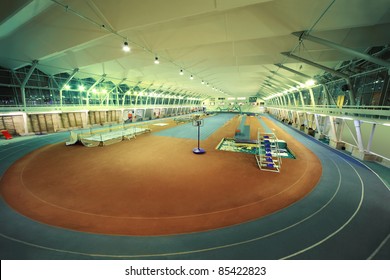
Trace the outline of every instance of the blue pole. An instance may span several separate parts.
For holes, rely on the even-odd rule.
[[[198,150],[200,147],[200,125],[198,122]]]

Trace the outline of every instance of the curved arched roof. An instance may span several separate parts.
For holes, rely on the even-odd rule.
[[[313,35],[364,53],[373,46],[386,46],[390,41],[390,2],[386,0],[332,0],[239,0],[166,0],[162,1],[148,0],[120,0],[116,1],[96,0],[18,0],[2,2],[0,16],[0,66],[11,69],[17,69],[30,64],[34,60],[38,60],[38,69],[50,75],[71,71],[77,67],[83,73],[99,76],[106,74],[119,80],[126,79],[163,88],[173,88],[213,96],[222,95],[201,84],[201,79],[231,96],[251,96],[256,94],[274,70],[303,83],[303,78],[280,68],[274,64],[280,63],[312,77],[322,74],[322,70],[284,56],[281,52],[291,52],[317,63],[333,68],[355,57],[323,45],[306,40],[297,47],[299,39],[291,33],[307,30]],[[126,53],[120,48],[127,38],[132,51]],[[153,64],[155,56],[159,57],[160,65]],[[182,68],[185,75],[178,75]],[[189,79],[190,75],[195,76],[193,80]]]

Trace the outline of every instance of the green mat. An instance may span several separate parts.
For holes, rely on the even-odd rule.
[[[259,148],[258,144],[248,143],[236,143],[234,139],[228,138],[223,138],[216,148],[218,150],[236,152],[246,153],[255,155],[259,153]],[[280,147],[284,147],[279,149],[280,155],[283,158],[290,158],[295,159],[294,155],[287,146],[284,141],[280,141]],[[264,153],[264,150],[260,152]]]

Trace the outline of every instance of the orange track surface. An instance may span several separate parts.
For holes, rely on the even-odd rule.
[[[81,231],[97,233],[127,235],[165,235],[203,231],[237,224],[264,216],[292,204],[306,195],[317,183],[321,175],[322,168],[319,160],[313,153],[265,118],[267,126],[274,129],[279,139],[284,139],[297,158],[283,160],[281,173],[265,172],[258,168],[254,155],[214,150],[223,137],[232,137],[239,120],[234,118],[205,141],[201,141],[201,147],[206,149],[207,153],[203,155],[193,155],[192,150],[197,144],[197,140],[181,139],[145,134],[134,140],[124,141],[110,146],[90,148],[79,145],[67,146],[63,143],[48,146],[37,150],[19,160],[7,170],[0,183],[1,193],[9,205],[22,214],[31,218],[51,225]],[[256,118],[247,117],[247,124],[251,124],[251,138],[256,140],[256,132],[260,124]],[[174,126],[173,122],[162,120],[170,125],[166,127],[150,126],[154,131]]]

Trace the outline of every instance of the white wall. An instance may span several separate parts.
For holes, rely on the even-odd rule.
[[[390,158],[390,127],[382,125],[376,125],[373,141],[371,147],[371,151],[384,157]],[[343,131],[341,137],[343,141],[351,144],[357,146],[357,145],[353,138],[357,139],[356,134],[354,123],[352,120],[345,120]],[[361,122],[361,131],[364,147],[366,149],[370,137],[371,131],[373,125],[369,123],[365,123]],[[346,126],[347,124],[350,130]],[[351,135],[350,129],[352,133]]]

